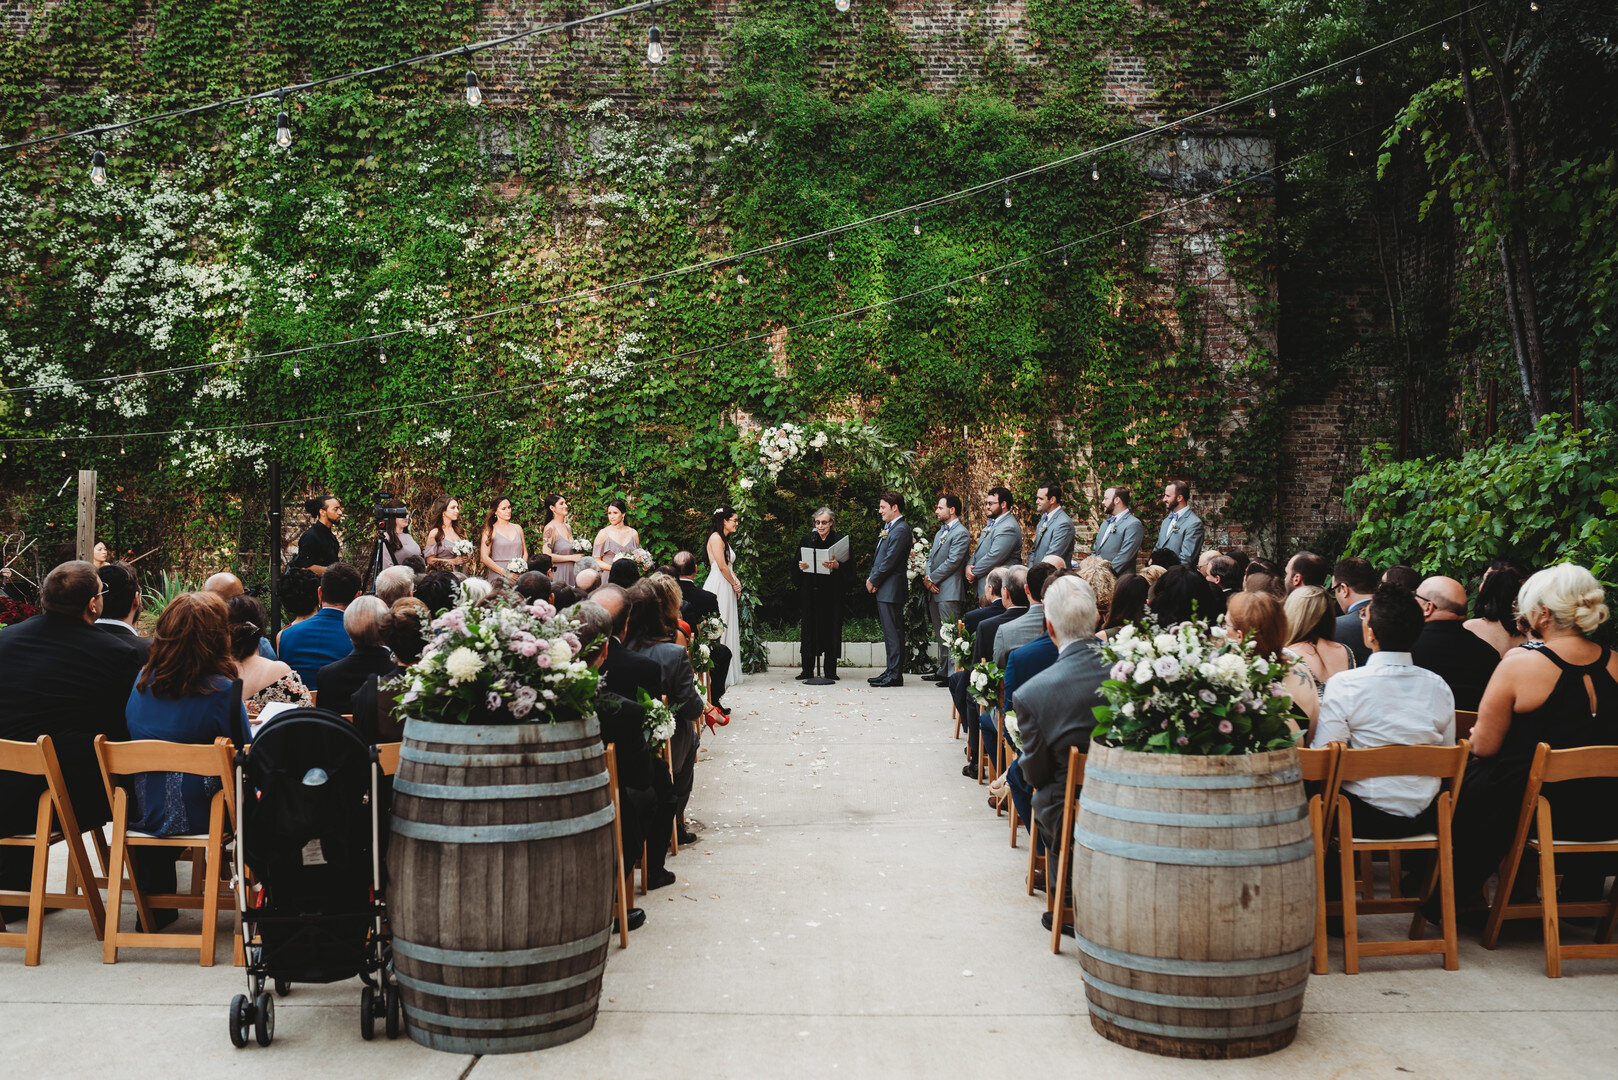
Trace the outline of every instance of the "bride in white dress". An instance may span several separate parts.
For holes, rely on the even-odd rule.
[[[734,550],[727,541],[739,523],[736,511],[728,507],[720,507],[713,512],[710,529],[705,546],[706,558],[711,570],[702,587],[717,597],[720,616],[725,626],[723,642],[731,651],[732,659],[726,684],[727,689],[742,683],[741,654],[739,639],[739,599],[742,586],[733,569]]]

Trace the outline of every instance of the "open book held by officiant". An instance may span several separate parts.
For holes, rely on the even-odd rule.
[[[828,575],[834,572],[835,568],[826,564],[834,562],[838,566],[848,563],[850,554],[849,538],[845,535],[827,548],[800,546],[799,564],[807,564],[809,568],[803,572],[821,575]]]

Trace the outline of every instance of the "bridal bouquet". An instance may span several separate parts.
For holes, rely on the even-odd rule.
[[[660,750],[663,743],[672,737],[675,732],[677,723],[675,715],[671,707],[660,700],[653,699],[643,687],[638,691],[639,702],[645,710],[645,716],[643,722],[643,736],[647,749],[655,755]]]
[[[1255,651],[1251,642],[1227,640],[1222,628],[1192,620],[1165,631],[1147,622],[1123,628],[1101,648],[1113,667],[1101,691],[1110,704],[1094,708],[1098,723],[1092,736],[1131,751],[1207,755],[1227,755],[1269,751],[1296,745],[1286,718],[1292,701],[1280,682],[1283,669]]]
[[[926,573],[930,542],[926,536],[918,532],[914,536],[914,542],[908,556],[906,570],[907,580],[912,582]]]
[[[648,550],[642,547],[638,547],[627,555],[633,559],[639,572],[644,575],[652,570],[655,564],[654,558]]]
[[[518,558],[514,558],[506,564],[505,569],[512,574],[520,574],[526,572],[527,568],[527,564],[525,560]]]
[[[1004,671],[991,660],[982,660],[972,669],[968,681],[969,690],[973,698],[982,709],[989,709],[1000,706],[1004,682]]]
[[[463,537],[454,541],[451,546],[453,554],[458,557],[472,556],[476,549],[472,541]]]
[[[406,715],[425,720],[450,723],[522,722],[537,723],[577,719],[592,714],[598,673],[578,658],[584,645],[576,635],[577,623],[543,601],[529,604],[517,598],[502,598],[482,607],[456,606],[429,623],[433,636],[416,665],[387,683]]]

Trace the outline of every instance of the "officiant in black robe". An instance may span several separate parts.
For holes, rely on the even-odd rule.
[[[796,565],[801,607],[801,642],[802,670],[797,679],[813,677],[815,660],[824,657],[822,672],[826,677],[835,679],[837,661],[840,655],[844,597],[849,587],[852,572],[851,561],[833,565],[830,573],[816,573],[800,560]],[[822,507],[814,513],[812,528],[798,541],[798,548],[827,549],[841,541],[845,535],[834,528],[832,510]]]

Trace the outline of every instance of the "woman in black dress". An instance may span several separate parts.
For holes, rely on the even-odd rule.
[[[343,507],[334,495],[326,494],[305,501],[306,512],[316,520],[300,537],[297,554],[290,565],[294,567],[306,567],[318,576],[324,573],[325,569],[340,560],[339,542],[332,530],[342,519]]]
[[[842,601],[848,588],[850,567],[829,558],[819,574],[807,563],[800,560],[797,565],[801,610],[801,644],[802,670],[797,679],[811,678],[816,658],[825,657],[822,670],[825,677],[837,680],[836,667],[841,651]],[[799,548],[829,548],[842,539],[844,534],[834,529],[832,511],[825,506],[814,511],[812,528],[798,541]]]

